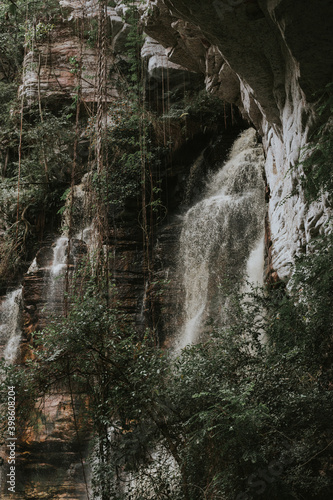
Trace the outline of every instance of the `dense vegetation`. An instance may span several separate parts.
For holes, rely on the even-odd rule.
[[[0,117],[1,122],[0,137],[0,161],[1,169],[0,202],[1,230],[0,248],[2,256],[0,270],[0,286],[2,290],[24,270],[47,232],[55,228],[59,222],[57,212],[61,205],[60,198],[69,182],[71,175],[72,153],[71,149],[74,135],[70,109],[71,102],[57,112],[41,103],[40,94],[37,102],[27,103],[18,90],[22,80],[22,66],[24,54],[32,50],[38,59],[38,44],[45,39],[55,26],[48,21],[60,16],[58,1],[27,2],[19,1],[15,2],[7,1],[1,3],[0,12],[1,47],[0,54],[0,100],[1,104]]]
[[[308,255],[298,258],[289,285],[255,290],[246,298],[236,291],[232,297],[234,321],[228,328],[217,327],[212,317],[210,339],[176,354],[156,346],[156,334],[148,329],[143,333],[135,331],[123,313],[107,269],[85,262],[75,277],[78,284],[66,317],[54,319],[44,331],[35,333],[29,362],[22,366],[7,367],[7,380],[24,390],[18,392],[18,411],[21,425],[34,425],[35,401],[59,385],[88,398],[84,413],[79,417],[91,425],[94,499],[155,499],[186,500],[209,499],[306,499],[329,500],[333,486],[332,455],[333,434],[332,359],[333,292],[332,273],[333,253],[332,234],[315,239]],[[61,197],[72,184],[73,144],[81,130],[74,130],[79,97],[58,112],[36,105],[28,107],[16,96],[24,47],[23,2],[3,2],[0,14],[6,37],[0,57],[5,75],[0,87],[2,107],[1,150],[2,171],[1,216],[5,236],[1,241],[4,266],[0,275],[4,281],[22,262],[30,258],[41,234],[64,202]],[[82,166],[82,173],[89,170],[94,207],[103,225],[102,244],[108,239],[108,223],[126,210],[138,210],[146,247],[151,245],[149,228],[163,216],[160,167],[170,153],[167,142],[158,140],[158,128],[166,117],[159,119],[145,107],[141,68],[137,55],[142,36],[135,28],[129,38],[130,60],[122,79],[127,94],[110,107],[114,122],[104,130],[95,132],[96,114],[82,122],[92,131],[91,164]],[[326,181],[332,145],[327,117],[326,125],[317,131],[319,138],[304,163],[304,186],[312,199],[320,196],[323,188],[332,196],[331,181]],[[195,101],[189,93],[169,109],[169,118],[183,113],[221,118],[221,110],[209,96],[201,94]],[[86,35],[92,45],[99,42],[94,23]],[[37,26],[41,2],[33,2],[36,10],[28,16]],[[18,169],[20,173],[19,204],[17,200]],[[100,138],[103,144],[100,153],[95,146]],[[2,391],[8,385],[2,380]]]
[[[250,301],[236,294],[234,298],[234,325],[227,329],[211,327],[211,338],[176,355],[156,347],[149,331],[142,337],[131,329],[120,310],[107,304],[103,287],[90,281],[82,296],[75,299],[67,318],[52,322],[46,330],[35,335],[35,359],[20,372],[16,367],[11,369],[10,381],[24,376],[24,387],[29,391],[21,394],[21,411],[28,409],[36,398],[60,382],[88,395],[89,403],[86,409],[86,419],[91,422],[98,444],[99,463],[94,462],[95,494],[104,498],[128,498],[132,486],[131,498],[168,498],[172,499],[225,498],[249,499],[254,497],[288,499],[328,499],[332,488],[331,454],[333,401],[332,396],[332,236],[322,238],[313,245],[312,254],[298,261],[289,290],[253,291]],[[264,331],[268,343],[259,341]]]
[[[332,396],[332,236],[316,242],[311,256],[298,260],[289,291],[282,289],[254,293],[250,302],[239,296],[234,297],[235,325],[228,329],[212,328],[211,339],[204,343],[188,348],[180,355],[175,356],[155,347],[149,332],[142,338],[127,328],[120,311],[107,309],[102,292],[92,285],[73,307],[67,319],[55,323],[37,337],[37,359],[31,366],[33,393],[57,380],[71,377],[75,386],[85,390],[89,396],[89,411],[99,443],[100,461],[95,471],[96,488],[106,498],[128,498],[128,492],[122,496],[118,488],[131,478],[138,479],[131,498],[168,498],[172,499],[223,498],[248,499],[260,494],[261,498],[298,499],[306,498],[328,499],[332,486],[331,458],[333,401]],[[265,345],[259,341],[263,331],[269,340]]]

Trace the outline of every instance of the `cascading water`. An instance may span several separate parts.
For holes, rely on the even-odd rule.
[[[231,151],[229,159],[222,168],[208,182],[204,199],[188,210],[184,217],[180,240],[179,257],[179,269],[183,279],[184,302],[181,334],[176,347],[177,351],[191,343],[197,342],[203,332],[205,323],[210,319],[220,324],[226,324],[228,317],[228,298],[232,289],[249,281],[254,283],[262,281],[264,257],[265,186],[263,176],[264,157],[262,147],[256,143],[255,129],[247,129],[236,141]]]
[[[0,332],[1,344],[4,346],[3,355],[6,364],[13,364],[16,358],[21,337],[20,317],[22,294],[22,289],[21,287],[9,293],[8,293],[1,305],[0,310]]]
[[[34,417],[39,423],[38,428],[27,425],[27,433],[20,444],[20,453],[16,455],[17,478],[16,493],[8,492],[7,475],[8,471],[8,448],[0,449],[0,464],[4,460],[4,467],[0,467],[0,497],[7,500],[14,498],[24,499],[30,496],[41,498],[46,495],[58,498],[62,497],[79,499],[87,498],[85,482],[82,476],[82,456],[86,457],[85,438],[75,439],[76,434],[75,419],[72,415],[74,408],[81,408],[81,397],[75,393],[69,394],[66,384],[48,394],[45,399],[37,401]],[[47,246],[41,248],[25,276],[23,281],[25,298],[23,310],[30,322],[26,327],[26,331],[43,330],[47,336],[46,328],[53,316],[61,317],[64,312],[64,296],[66,275],[68,270],[70,280],[76,264],[80,264],[87,252],[88,243],[93,236],[91,229],[87,228],[74,235],[70,242],[66,236],[60,236],[51,248]],[[4,356],[8,364],[15,361],[20,338],[21,289],[7,295],[0,305],[0,345],[5,351]],[[33,447],[31,452],[30,442],[25,441],[26,437],[32,435]],[[70,292],[74,291],[69,280]],[[89,467],[85,474],[89,474]]]
[[[22,300],[22,287],[8,293],[3,300],[0,305],[0,357],[2,357],[6,366],[12,365],[16,360],[22,333],[20,324]],[[4,492],[5,487],[8,476],[5,474],[9,471],[4,467],[0,467],[0,494],[1,498],[10,498]],[[6,464],[5,460],[8,456],[9,451],[7,446],[8,442],[7,440],[5,444],[1,444],[0,451],[0,461],[1,465]],[[8,408],[5,407],[5,402],[4,399],[1,403],[1,411],[4,411],[3,416],[7,415]],[[0,378],[1,382],[5,380],[5,370],[0,369]]]
[[[67,237],[63,236],[57,240],[53,250],[53,260],[50,271],[52,277],[60,276],[59,275],[66,267],[67,259],[68,243],[69,241]]]
[[[45,311],[49,314],[61,314],[63,307],[64,283],[68,257],[68,238],[62,235],[55,243],[53,249],[53,258],[49,273],[49,277],[47,281],[47,303]]]
[[[49,269],[49,277],[47,283],[47,301],[46,312],[53,314],[62,312],[64,301],[65,277],[67,270],[67,266],[70,265],[70,272],[75,268],[76,258],[77,246],[83,244],[90,254],[90,245],[92,240],[93,228],[90,226],[83,229],[72,238],[70,244],[68,236],[60,236],[56,241],[53,248],[53,256],[52,263]]]
[[[0,352],[1,356],[4,360],[6,366],[12,365],[16,360],[22,333],[20,322],[22,301],[22,287],[8,293],[1,303],[0,306]],[[0,495],[2,495],[7,476],[5,467],[0,467]],[[5,458],[7,457],[8,449],[5,445],[1,445],[0,450],[0,460],[2,466]],[[1,368],[0,375],[1,381],[4,380],[5,372]],[[3,404],[0,410],[7,412],[7,411],[4,407],[4,401],[2,401]]]

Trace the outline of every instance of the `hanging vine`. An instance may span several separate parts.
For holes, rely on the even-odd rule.
[[[107,2],[104,0],[100,0],[98,6],[98,27],[97,50],[97,79],[96,83],[97,93],[96,99],[97,103],[96,126],[96,144],[95,148],[96,170],[99,180],[104,179],[108,187],[107,173],[105,140],[106,136],[106,123],[107,83],[107,33],[106,16]],[[109,261],[108,252],[108,244],[106,247],[106,253],[103,252],[103,246],[108,240],[108,199],[105,199],[105,195],[99,187],[96,199],[96,228],[98,236],[97,269],[97,273],[106,274],[107,281],[109,277],[108,263]]]
[[[72,70],[76,76],[76,93],[74,99],[75,105],[75,131],[74,142],[73,159],[71,173],[71,182],[69,198],[68,217],[68,238],[67,261],[65,280],[64,311],[65,318],[67,317],[69,304],[70,280],[70,262],[72,242],[73,232],[73,215],[74,201],[75,179],[77,164],[77,155],[80,127],[80,109],[82,98],[82,84],[81,80],[82,74],[83,45],[82,36],[83,23],[77,20],[79,37],[79,53],[78,60],[76,60],[75,69]]]

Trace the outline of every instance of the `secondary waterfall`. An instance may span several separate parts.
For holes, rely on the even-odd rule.
[[[264,157],[262,147],[256,143],[255,129],[247,129],[234,143],[229,159],[219,171],[210,178],[202,200],[188,210],[184,217],[179,246],[179,271],[182,275],[184,300],[181,335],[178,341],[177,350],[199,340],[207,321],[211,320],[224,325],[228,319],[228,299],[232,290],[238,286],[245,286],[246,279],[253,283],[262,282],[264,256],[265,185],[263,175]]]
[[[93,228],[89,226],[78,233],[72,238],[70,242],[68,237],[63,235],[58,238],[54,244],[53,249],[53,258],[49,270],[49,275],[47,285],[47,301],[46,312],[53,314],[61,314],[63,309],[64,302],[65,282],[65,278],[68,266],[71,277],[75,267],[77,258],[82,258],[82,250],[89,253],[92,247],[93,235]]]
[[[1,343],[4,347],[3,356],[7,365],[14,363],[17,354],[21,336],[20,318],[22,294],[22,289],[21,287],[7,294],[0,307],[0,333]]]
[[[55,277],[60,275],[59,274],[66,268],[67,258],[68,245],[69,241],[67,237],[63,236],[56,241],[53,251],[53,261],[51,267],[51,276]]]

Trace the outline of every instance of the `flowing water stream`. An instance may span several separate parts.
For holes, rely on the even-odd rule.
[[[1,356],[4,360],[6,366],[12,365],[15,361],[17,357],[22,333],[20,321],[21,317],[22,295],[22,287],[8,293],[0,304],[0,334]],[[4,467],[0,467],[0,494],[1,498],[8,478],[6,475],[7,469]],[[0,446],[0,465],[3,465],[3,462],[7,456],[8,450],[5,444]],[[6,402],[2,400],[1,411],[6,412],[3,416],[7,413]],[[0,370],[0,376],[2,382],[5,378],[5,371]]]
[[[30,452],[21,455],[18,450],[16,457],[17,461],[16,491],[13,495],[9,492],[6,484],[8,469],[8,449],[0,450],[0,459],[5,461],[5,467],[0,467],[0,497],[8,500],[14,497],[18,499],[47,497],[58,498],[63,497],[77,499],[86,498],[86,489],[82,471],[81,457],[78,448],[86,445],[78,444],[72,436],[75,436],[72,412],[72,401],[64,386],[63,392],[55,391],[47,395],[44,400],[36,405],[36,412],[40,412],[40,423],[34,439],[33,452],[29,449],[29,442],[25,445]],[[33,290],[40,295],[37,307],[41,329],[54,315],[61,316],[64,311],[64,296],[67,268],[71,279],[77,262],[87,253],[87,244],[92,232],[88,227],[70,240],[65,236],[60,236],[55,242],[52,248],[44,247],[42,253],[34,259],[27,273],[30,277]],[[17,355],[21,334],[21,304],[22,288],[7,295],[0,306],[0,332],[3,349],[3,356],[8,364],[14,363]]]
[[[246,281],[254,283],[262,282],[264,254],[265,187],[263,174],[264,158],[262,147],[256,143],[255,129],[247,129],[235,142],[228,160],[217,173],[212,176],[208,182],[203,199],[188,210],[184,217],[179,246],[179,272],[182,276],[184,296],[182,327],[175,350],[179,350],[187,345],[198,341],[205,328],[207,321],[212,320],[218,324],[228,324],[228,303],[231,292],[241,285],[244,289]]]
[[[62,313],[64,302],[65,283],[68,264],[69,267],[70,276],[75,268],[78,245],[87,248],[89,253],[93,232],[93,228],[89,226],[78,233],[72,238],[70,243],[68,237],[63,235],[58,238],[54,244],[53,249],[53,256],[52,263],[49,270],[49,275],[47,285],[47,304],[46,311],[51,314],[58,313]]]
[[[265,186],[263,176],[264,157],[261,146],[257,146],[254,129],[249,129],[243,133],[233,146],[229,159],[208,181],[202,200],[196,204],[184,215],[179,246],[179,273],[182,278],[184,294],[180,299],[183,303],[182,326],[176,348],[178,350],[191,343],[197,342],[205,332],[205,326],[208,320],[212,318],[220,324],[228,322],[228,303],[230,292],[238,286],[245,287],[246,279],[254,283],[262,281],[264,253]],[[74,269],[76,258],[76,251],[83,242],[92,250],[94,237],[91,228],[86,228],[72,240],[70,245],[67,236],[61,236],[54,244],[52,263],[47,265],[47,314],[63,307],[64,280],[68,263]],[[10,363],[15,361],[20,340],[20,308],[22,289],[9,293],[2,303],[0,311],[0,333],[6,361]],[[169,474],[176,468],[170,457],[166,456]],[[35,260],[30,270],[37,273],[39,264]],[[144,301],[141,316],[144,312]]]
[[[4,346],[3,355],[6,364],[13,364],[16,358],[21,337],[20,317],[22,296],[22,289],[21,287],[7,294],[0,307],[0,332],[1,344]]]
[[[262,283],[264,263],[265,195],[265,184],[263,174],[264,159],[262,147],[257,144],[255,130],[249,129],[241,134],[233,146],[228,161],[209,179],[202,200],[189,209],[183,218],[178,253],[178,274],[182,279],[182,291],[179,295],[179,300],[182,304],[182,328],[173,348],[176,354],[187,345],[199,341],[205,330],[205,324],[211,317],[220,325],[226,325],[230,311],[229,296],[234,289],[246,290],[248,281],[254,284]],[[171,486],[179,481],[179,467],[170,454],[157,447],[151,453],[153,460],[151,466],[145,467],[135,476],[127,475],[127,494],[131,495],[131,489],[136,492],[135,498],[140,498],[140,490],[150,494],[150,498],[155,498],[154,478],[165,477],[165,482]]]

